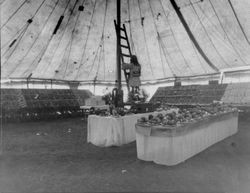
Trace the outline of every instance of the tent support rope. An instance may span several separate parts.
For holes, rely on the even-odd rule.
[[[170,0],[171,3],[173,7],[185,29],[186,30],[189,37],[193,42],[199,52],[207,63],[214,71],[218,72],[219,70],[209,59],[206,55],[201,48],[199,44],[192,33],[181,12],[179,9],[180,9],[177,5],[175,1],[176,0]]]

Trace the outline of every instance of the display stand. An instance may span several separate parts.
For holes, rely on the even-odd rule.
[[[142,117],[146,117],[151,114],[152,115],[156,115],[160,113],[165,114],[163,113],[171,112],[169,111],[161,111],[159,112],[154,112],[139,114],[134,114],[123,116],[118,117],[110,116],[104,117],[106,116],[89,115],[88,118],[88,128],[87,141],[97,146],[103,147],[114,146],[119,146],[135,141],[136,137],[135,130],[135,123],[136,125],[138,119]],[[171,111],[175,111],[176,109],[171,110]]]
[[[238,112],[229,112],[206,118],[202,120],[191,123],[184,124],[183,126],[177,127],[172,127],[167,128],[162,126],[152,126],[148,125],[136,124],[136,134],[137,156],[139,159],[147,161],[153,161],[158,164],[161,164],[170,166],[178,164],[197,154],[212,145],[236,133],[238,126]]]

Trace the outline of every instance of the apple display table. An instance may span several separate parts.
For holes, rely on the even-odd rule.
[[[118,117],[109,116],[107,117],[94,115],[90,115],[88,118],[88,125],[87,142],[89,142],[97,146],[105,147],[112,146],[119,146],[135,141],[136,137],[135,130],[135,123],[136,125],[138,119],[144,116],[144,117],[150,115],[150,114],[155,115],[161,113],[165,113],[170,111],[162,111],[160,112],[154,112],[139,114],[134,114]],[[177,109],[172,110],[173,111]]]
[[[229,112],[214,116],[195,122],[185,124],[182,126],[172,128],[168,128],[161,126],[152,126],[148,125],[136,124],[136,135],[137,157],[142,160],[149,161],[153,161],[158,164],[161,164],[170,166],[178,164],[182,162],[204,150],[210,146],[236,133],[238,128],[238,112]]]

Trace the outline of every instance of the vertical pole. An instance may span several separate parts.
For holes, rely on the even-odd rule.
[[[120,34],[121,22],[121,13],[120,11],[121,7],[120,0],[117,0],[117,22],[116,26],[117,40],[117,47],[116,51],[117,51],[116,57],[117,63],[117,74],[116,87],[117,91],[114,91],[115,95],[114,99],[115,101],[115,105],[116,107],[120,107],[123,106],[123,94],[121,80],[121,51],[120,42],[121,38]]]
[[[116,49],[117,53],[117,59],[116,57],[117,61],[117,84],[118,92],[121,91],[121,67],[120,50],[120,33],[121,21],[120,8],[121,10],[120,0],[117,0],[117,51]]]
[[[26,83],[27,85],[27,89],[29,89],[29,81],[28,77]]]

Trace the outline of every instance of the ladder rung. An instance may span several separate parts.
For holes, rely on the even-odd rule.
[[[126,54],[121,53],[123,54],[120,55],[127,57],[132,57],[130,55]]]
[[[120,28],[120,30],[125,31],[125,29],[124,28]]]
[[[124,45],[120,45],[120,46],[126,48],[130,48],[128,46]]]
[[[128,40],[126,39],[128,38],[121,36],[119,37],[122,39]]]
[[[123,64],[128,65],[130,65],[130,63],[127,63],[123,62]]]

